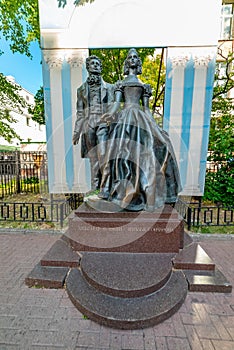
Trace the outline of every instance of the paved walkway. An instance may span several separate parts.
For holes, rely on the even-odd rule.
[[[58,238],[56,235],[42,234],[10,234],[0,234],[0,350],[39,350],[80,349],[105,350],[109,349],[144,350],[228,350],[234,349],[234,294],[194,293],[189,293],[184,304],[174,316],[162,323],[154,327],[135,331],[122,331],[105,327],[83,318],[82,314],[74,307],[64,290],[55,290],[28,288],[24,283],[24,278]],[[201,242],[202,246],[234,286],[234,240],[219,240],[210,238]]]

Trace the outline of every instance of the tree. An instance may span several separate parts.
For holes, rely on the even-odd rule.
[[[129,50],[130,49],[91,49],[90,52],[91,55],[96,55],[101,59],[103,68],[102,73],[103,79],[110,83],[114,83],[124,78],[123,71],[123,64]],[[141,58],[143,64],[145,59],[146,59],[148,55],[153,55],[154,53],[154,49],[150,48],[141,48],[137,50],[140,58]]]
[[[15,1],[9,0],[1,0],[0,5],[0,39],[5,38],[9,43],[9,47],[13,53],[18,52],[31,58],[32,56],[30,52],[30,43],[33,41],[39,41],[39,29],[38,8],[38,4],[37,0],[19,0]],[[17,85],[10,83],[4,75],[0,72],[0,84],[1,88],[0,93],[0,128],[1,136],[5,138],[9,143],[14,138],[19,138],[11,124],[16,122],[9,112],[13,110],[19,113],[27,106],[24,100],[18,93],[20,89]],[[0,49],[0,55],[5,53]]]
[[[140,57],[142,61],[142,74],[140,78],[143,82],[151,85],[152,91],[152,97],[150,101],[150,105],[153,114],[159,115],[162,111],[163,101],[164,96],[165,78],[165,67],[163,63],[163,53],[155,54],[155,48],[139,48],[137,50]],[[103,68],[102,75],[106,82],[113,83],[124,78],[123,71],[123,65],[129,49],[92,49],[89,54],[97,55],[102,61]]]
[[[0,93],[0,102],[1,100],[0,109],[0,135],[10,143],[14,138],[20,139],[19,135],[17,134],[11,126],[12,123],[17,122],[12,116],[10,112],[13,111],[20,113],[22,112],[22,109],[26,107],[26,103],[24,99],[18,93],[20,89],[17,85],[13,84],[5,78],[1,72],[0,74],[0,84],[1,88]]]
[[[150,100],[150,107],[154,116],[159,121],[157,122],[162,123],[163,113],[164,94],[165,88],[166,69],[163,62],[164,58],[164,49],[163,48],[159,54],[157,49],[153,56],[147,56],[144,61],[143,66],[143,73],[140,79],[145,83],[150,84],[152,89],[152,97]]]
[[[9,43],[9,47],[13,53],[18,52],[27,55],[28,57],[32,57],[30,51],[30,43],[33,41],[39,41],[40,37],[39,23],[38,4],[38,0],[19,0],[15,1],[9,0],[1,0],[0,5],[0,40],[3,36]]]
[[[91,3],[95,1],[96,0],[74,0],[74,5],[80,6],[81,5],[85,5],[87,3]],[[64,8],[66,6],[67,2],[67,0],[56,0],[58,1],[58,5],[59,7],[63,7]]]
[[[220,70],[219,66],[217,66],[215,77],[212,110],[212,114],[210,126],[209,146],[208,147],[209,153],[208,160],[214,164],[214,169],[207,169],[205,188],[204,199],[223,204],[226,206],[233,206],[234,198],[234,125],[233,104],[233,100],[227,97],[230,90],[234,88],[234,76],[233,69],[234,57],[232,53],[225,57],[222,53],[219,52],[223,60],[223,74]]]
[[[42,125],[43,124],[45,124],[45,120],[44,101],[44,96],[43,87],[40,87],[34,97],[35,102],[35,106],[31,108],[29,108],[29,113],[32,114],[32,119],[36,122]]]

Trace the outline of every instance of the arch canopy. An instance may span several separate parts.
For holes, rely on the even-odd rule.
[[[41,41],[42,49],[59,48],[104,48],[127,47],[155,47],[178,46],[202,46],[217,45],[219,33],[219,18],[221,1],[217,0],[169,0],[165,1],[159,0],[130,0],[125,1],[115,0],[95,0],[82,6],[74,6],[74,0],[67,0],[67,5],[63,8],[58,8],[58,0],[39,0],[40,25],[41,29]]]

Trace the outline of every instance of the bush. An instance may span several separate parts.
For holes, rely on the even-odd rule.
[[[39,182],[39,178],[34,176],[33,177],[29,177],[23,180],[24,184],[38,184]]]

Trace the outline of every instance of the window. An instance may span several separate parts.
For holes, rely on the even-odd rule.
[[[233,38],[233,22],[234,24],[233,15],[234,11],[233,10],[234,5],[230,4],[228,5],[224,5],[222,6],[221,15],[221,26],[220,39],[223,40],[229,40]]]

